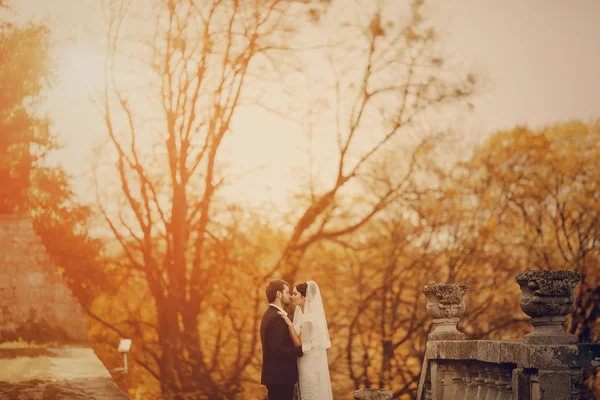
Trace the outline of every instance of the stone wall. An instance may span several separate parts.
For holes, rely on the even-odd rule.
[[[31,217],[23,215],[0,215],[0,342],[20,339],[41,342],[55,341],[62,342],[87,342],[88,337],[84,315],[79,304],[68,288],[51,260],[34,229]]]

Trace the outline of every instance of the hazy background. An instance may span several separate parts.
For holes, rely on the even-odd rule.
[[[511,128],[518,123],[535,128],[569,119],[587,120],[600,110],[600,23],[600,2],[593,0],[578,0],[570,2],[560,0],[498,1],[459,0],[447,1],[436,0],[429,3],[430,14],[440,33],[445,51],[452,54],[456,65],[474,68],[484,80],[481,90],[473,99],[474,113],[451,116],[453,125],[472,140],[479,141],[494,131]],[[46,108],[65,147],[50,159],[63,163],[69,171],[78,177],[89,172],[84,166],[93,146],[105,139],[103,124],[99,113],[88,99],[102,86],[104,51],[105,19],[99,0],[23,0],[18,2],[17,9],[21,19],[45,20],[50,26],[58,48],[55,53],[58,64],[58,83],[48,95]],[[253,171],[238,187],[255,202],[264,201],[266,197],[282,202],[289,188],[286,184],[294,167],[303,166],[305,153],[298,127],[285,120],[266,113],[254,115],[239,113],[238,126],[257,127],[253,135],[236,135],[232,156],[236,158],[236,149],[245,158],[239,172]],[[86,186],[87,179],[81,179],[76,187],[84,196],[90,192]],[[265,190],[248,191],[258,186]],[[254,149],[248,156],[247,148]]]
[[[269,279],[280,278],[292,284],[315,279],[321,288],[332,340],[328,355],[335,398],[347,398],[358,388],[390,387],[396,399],[415,399],[431,321],[422,288],[431,282],[470,285],[459,327],[470,340],[519,340],[532,326],[519,305],[520,290],[514,275],[525,270],[570,270],[581,276],[565,329],[583,343],[600,341],[600,102],[598,1],[475,1],[367,0],[205,0],[194,2],[186,0],[17,0],[9,2],[22,26],[4,25],[5,9],[0,16],[0,42],[6,62],[0,63],[0,120],[0,156],[0,213],[29,215],[52,261],[88,316],[89,343],[109,370],[123,363],[115,347],[121,337],[133,338],[130,374],[116,381],[136,400],[167,398],[265,399],[266,389],[260,385],[262,359],[259,324],[267,304],[263,290]],[[579,380],[588,400],[600,393],[600,368],[588,368]],[[31,333],[15,332],[16,337],[47,344],[53,332],[27,326]],[[108,85],[104,81],[106,54],[110,63]],[[117,13],[120,4],[131,4],[128,14]],[[54,139],[65,145],[55,152]],[[54,84],[44,86],[50,73]]]

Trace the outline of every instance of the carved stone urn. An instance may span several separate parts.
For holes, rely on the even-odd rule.
[[[576,272],[564,270],[529,270],[517,273],[516,280],[522,291],[520,302],[520,306],[523,312],[531,317],[531,322],[534,331],[524,336],[523,343],[547,345],[576,343],[576,337],[564,331],[563,325],[567,315],[575,310],[575,299],[573,291],[580,279],[580,275]]]
[[[469,291],[469,286],[461,283],[457,284],[451,284],[436,283],[423,286],[422,291],[426,295],[427,301],[426,310],[433,318],[434,329],[428,336],[428,340],[459,340],[464,339],[465,335],[458,330],[457,326],[460,317],[464,314],[466,307],[464,300],[464,296]]]

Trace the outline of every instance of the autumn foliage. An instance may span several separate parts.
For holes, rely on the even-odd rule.
[[[108,145],[101,157],[90,160],[97,192],[95,204],[81,204],[65,170],[44,164],[44,155],[58,147],[49,119],[37,116],[35,107],[50,71],[45,70],[48,45],[45,27],[0,27],[0,81],[12,90],[0,90],[0,151],[2,155],[0,201],[1,212],[31,212],[38,231],[88,315],[94,348],[110,368],[121,363],[113,347],[120,337],[133,338],[130,373],[117,381],[136,399],[260,399],[266,395],[259,383],[261,362],[258,323],[266,305],[263,286],[270,277],[282,277],[293,283],[314,279],[322,289],[333,347],[328,352],[335,398],[348,398],[355,388],[389,387],[399,399],[415,398],[431,318],[426,314],[422,285],[433,282],[462,282],[470,285],[466,313],[459,326],[470,339],[520,339],[528,328],[527,317],[519,310],[515,273],[527,269],[569,269],[581,274],[576,307],[567,327],[582,342],[599,341],[600,273],[600,122],[569,121],[537,129],[520,126],[490,135],[469,154],[458,156],[455,148],[461,139],[449,129],[432,130],[427,122],[440,116],[440,111],[468,109],[479,83],[475,74],[460,70],[449,73],[436,31],[428,23],[421,0],[410,2],[402,19],[388,16],[372,1],[365,2],[365,19],[328,20],[341,9],[335,1],[155,1],[155,7],[135,7],[136,2],[104,1],[109,24],[106,36],[105,88],[95,101],[102,116]],[[334,141],[332,173],[318,177],[311,163],[282,212],[250,205],[226,193],[227,184],[235,185],[224,160],[237,113],[249,107],[303,120],[308,138],[317,130]],[[335,23],[338,38],[317,48],[329,79],[308,79],[321,96],[301,111],[285,90],[289,82],[312,73],[301,53],[314,47],[296,47],[299,32],[325,22]],[[589,399],[600,392],[596,369],[583,374]],[[130,86],[130,66],[145,84]]]

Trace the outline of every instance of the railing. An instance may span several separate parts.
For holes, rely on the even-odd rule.
[[[523,312],[531,317],[533,331],[517,341],[465,340],[465,335],[457,330],[457,325],[466,308],[464,297],[470,288],[464,284],[432,284],[422,287],[427,300],[427,311],[433,318],[434,329],[429,335],[416,400],[579,400],[577,382],[583,367],[600,366],[600,343],[576,344],[576,337],[564,331],[563,325],[567,315],[576,308],[573,292],[580,278],[577,273],[570,271],[552,271],[541,270],[520,272],[515,277],[522,291],[520,305]],[[392,392],[379,389],[363,389],[354,393],[354,399],[369,400],[392,400]]]
[[[427,297],[427,310],[433,319],[435,329],[429,335],[418,391],[417,400],[574,400],[579,398],[579,391],[576,384],[582,368],[600,364],[600,344],[577,344],[574,336],[564,332],[563,325],[566,316],[574,310],[573,290],[579,281],[579,275],[570,271],[527,271],[517,274],[516,279],[522,290],[521,309],[532,318],[533,331],[518,341],[463,340],[463,334],[455,328],[465,309],[464,296],[469,288],[463,284],[439,284],[427,285],[422,289]]]

